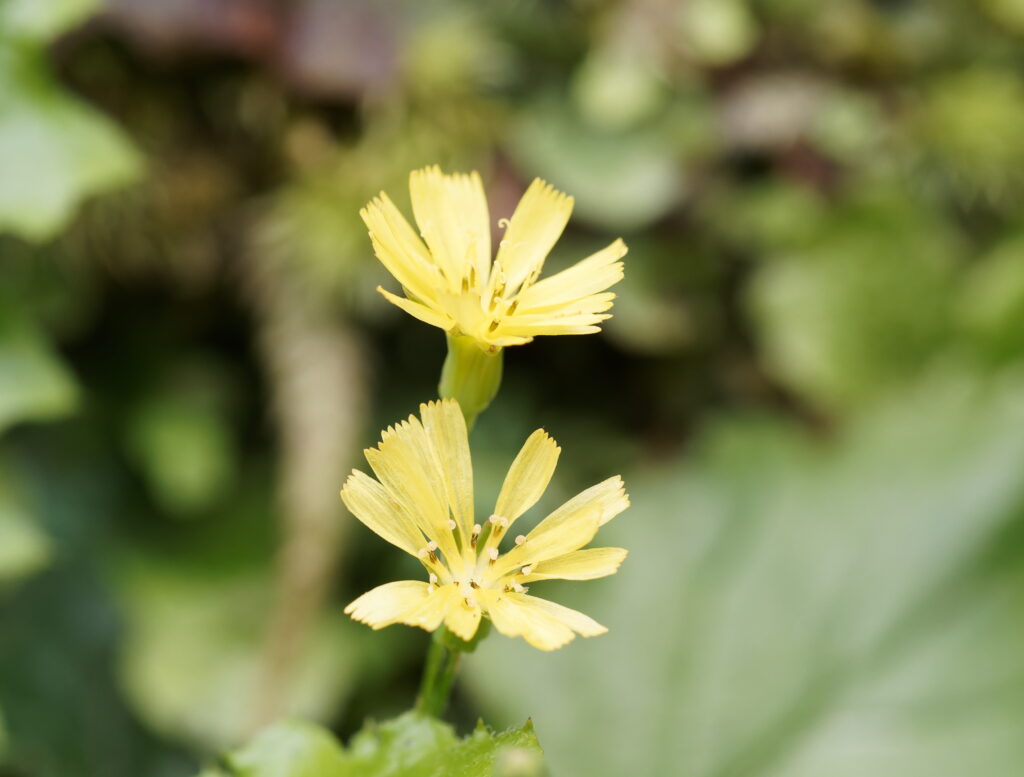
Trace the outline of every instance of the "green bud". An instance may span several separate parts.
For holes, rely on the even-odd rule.
[[[474,338],[463,335],[455,335],[448,333],[447,337],[448,353],[443,365],[439,387],[440,398],[454,398],[459,402],[468,428],[472,428],[477,416],[488,407],[500,387],[503,364],[503,349],[492,346],[493,350],[482,348]]]

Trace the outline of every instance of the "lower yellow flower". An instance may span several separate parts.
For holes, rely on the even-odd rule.
[[[421,420],[413,416],[382,433],[379,445],[364,452],[377,480],[355,469],[340,492],[347,507],[364,524],[386,540],[421,560],[429,581],[397,581],[377,587],[350,603],[344,612],[377,630],[397,622],[433,631],[442,625],[467,642],[474,636],[483,617],[488,617],[498,631],[544,650],[558,649],[577,635],[595,636],[607,630],[585,614],[528,594],[527,583],[551,579],[588,580],[615,574],[628,551],[618,548],[585,548],[601,526],[630,506],[621,478],[614,476],[586,490],[556,509],[527,534],[516,536],[509,550],[502,554],[500,547],[514,522],[540,499],[554,472],[560,449],[542,429],[531,434],[509,469],[493,513],[483,525],[474,521],[472,468],[465,422],[457,401],[445,400],[420,405]]]

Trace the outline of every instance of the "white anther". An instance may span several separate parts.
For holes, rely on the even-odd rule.
[[[487,549],[487,553],[491,561],[496,561],[499,555],[499,549],[492,547]]]
[[[472,529],[472,533],[473,537],[479,536],[482,530],[481,524],[474,524]]]
[[[438,584],[438,576],[434,573],[430,573],[429,577],[429,581],[430,585],[435,586]]]
[[[430,552],[427,547],[423,547],[417,551],[417,555],[420,559],[424,559],[428,556]]]
[[[437,541],[430,541],[426,546],[429,552],[433,552],[437,550],[438,546]]]
[[[513,583],[513,590],[518,593],[524,593],[528,590],[526,587],[518,583]]]
[[[478,607],[478,603],[474,597],[471,596],[464,599],[466,605],[471,608],[475,608]]]
[[[533,569],[531,565],[527,565],[521,568],[521,574],[525,576],[531,574]]]
[[[457,524],[455,520],[451,519],[448,522],[448,526],[449,530],[453,531],[457,528]]]
[[[526,541],[526,537],[523,535],[518,535],[515,539],[514,541],[517,546],[521,545]]]

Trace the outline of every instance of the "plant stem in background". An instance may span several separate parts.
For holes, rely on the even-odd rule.
[[[351,464],[366,398],[366,375],[359,338],[328,311],[327,305],[301,294],[288,282],[262,267],[253,268],[249,293],[258,317],[260,353],[272,392],[272,407],[280,448],[277,488],[281,526],[273,605],[269,616],[252,713],[252,726],[256,729],[284,713],[295,675],[327,598],[348,521],[339,520],[341,508],[334,490],[322,486],[340,479]]]
[[[458,401],[465,417],[468,428],[472,428],[477,416],[487,408],[495,396],[501,384],[503,365],[503,349],[483,350],[474,338],[463,335],[452,335],[447,335],[448,353],[443,365],[438,391],[441,398],[453,398]]]

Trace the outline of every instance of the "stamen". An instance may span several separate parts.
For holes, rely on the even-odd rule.
[[[448,524],[448,526],[449,530],[453,531],[457,528],[457,524],[455,520],[453,519],[449,519]]]
[[[517,297],[509,306],[506,311],[506,315],[512,315],[515,311],[519,303],[519,299]]]
[[[474,524],[472,531],[470,543],[470,547],[475,550],[482,528],[480,524]]]
[[[432,541],[425,546],[417,551],[417,556],[422,560],[428,560],[432,563],[438,563],[439,559],[435,552],[438,546],[436,542]]]
[[[521,568],[521,574],[525,576],[532,574],[533,569],[532,565],[526,565]]]
[[[429,578],[429,584],[432,586],[436,586],[438,583],[438,576],[434,573],[430,573]]]
[[[512,584],[512,589],[517,593],[525,593],[528,589],[524,585],[517,583]]]
[[[526,538],[524,535],[519,535],[514,539],[515,545],[519,546],[526,542]]]
[[[478,606],[477,600],[473,597],[468,597],[464,599],[466,605],[471,608],[477,608]]]
[[[491,563],[495,562],[499,556],[499,550],[495,547],[491,547],[487,549],[487,554],[489,557]]]

